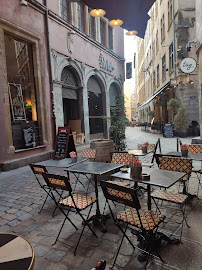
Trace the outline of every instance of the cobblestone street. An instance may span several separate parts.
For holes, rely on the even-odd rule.
[[[93,226],[99,238],[97,240],[88,229],[85,230],[77,251],[77,255],[74,257],[74,248],[80,232],[76,231],[67,220],[61,234],[60,240],[66,243],[66,245],[60,242],[53,246],[58,231],[65,217],[57,209],[53,218],[52,215],[55,206],[53,201],[48,200],[42,212],[38,213],[45,197],[44,191],[39,186],[29,166],[14,170],[0,173],[0,232],[13,232],[24,236],[31,242],[34,247],[35,255],[35,263],[34,270],[90,270],[101,259],[107,260],[107,265],[106,270],[111,266],[118,246],[121,239],[121,234],[117,227],[113,224],[112,218],[106,221],[107,233],[103,233],[97,228]],[[191,228],[184,227],[182,240],[183,244],[175,245],[167,244],[161,248],[160,253],[166,264],[164,264],[153,258],[147,269],[152,270],[168,269],[177,270],[201,270],[202,236],[201,229],[202,215],[202,205],[201,201],[202,195],[202,191],[200,188],[199,199],[195,198],[190,201],[186,208],[186,213],[188,217],[188,222]],[[138,127],[128,127],[126,131],[126,137],[127,149],[137,149],[137,143],[143,143],[147,141],[150,143],[155,143],[159,137],[161,141],[162,154],[176,149],[176,138],[164,138],[159,134],[145,133]],[[174,232],[175,234],[179,235],[182,216],[178,208],[167,203],[163,203],[161,207],[162,213],[166,215],[165,222],[161,224],[160,229],[169,235]],[[136,270],[140,269],[144,269],[144,263],[139,262],[137,258],[138,250],[133,250],[128,242],[125,240],[117,262],[122,268],[115,267],[114,269]],[[198,181],[193,174],[190,179],[189,192],[193,194],[197,193]],[[79,216],[71,212],[69,216],[77,226],[81,228],[81,220]],[[99,197],[101,209],[103,211],[105,200],[99,188]],[[65,175],[64,170],[52,168],[48,171]],[[147,207],[146,200],[146,193],[141,198],[142,207]],[[76,192],[84,193],[82,185],[77,184]],[[129,232],[129,236],[136,244],[137,240],[136,237]],[[191,138],[182,139],[182,143],[191,143]],[[90,186],[90,195],[94,196],[94,187]],[[74,187],[75,179],[71,174],[70,181]],[[171,188],[177,193],[178,189],[178,184]],[[83,177],[83,183],[86,187],[88,184],[87,180]],[[96,208],[93,208],[93,214]]]

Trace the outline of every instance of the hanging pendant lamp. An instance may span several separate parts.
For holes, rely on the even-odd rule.
[[[90,11],[90,15],[94,17],[101,17],[105,15],[107,13],[102,9],[94,9]]]
[[[123,21],[119,19],[115,19],[117,20],[111,20],[109,23],[109,25],[113,27],[120,26],[123,24]]]
[[[130,31],[126,32],[126,35],[131,36],[137,35],[139,33],[135,30]]]

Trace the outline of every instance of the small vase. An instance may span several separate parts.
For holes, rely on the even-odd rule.
[[[145,155],[147,152],[147,147],[146,146],[142,146],[142,151]]]
[[[188,150],[181,150],[182,156],[183,157],[188,157]]]
[[[131,178],[141,179],[139,178],[141,178],[142,168],[143,167],[131,167],[131,173],[130,174]]]

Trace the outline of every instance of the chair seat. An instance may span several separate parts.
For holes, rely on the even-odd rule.
[[[127,187],[129,184],[129,182],[113,181],[106,181],[109,183],[115,184],[121,186]]]
[[[150,210],[142,209],[139,210],[141,220],[143,227],[143,229],[148,231],[153,230],[165,219],[165,216],[163,215],[159,215],[156,213]],[[140,222],[137,213],[136,209],[132,208],[128,208],[118,214],[117,217],[118,220],[121,220],[130,224],[136,227],[141,228]]]
[[[154,199],[159,199],[169,201],[180,204],[184,204],[186,201],[188,197],[187,195],[183,194],[175,194],[171,192],[169,192],[162,190],[154,190],[156,191],[152,192],[151,197],[156,198]]]
[[[92,197],[87,196],[79,194],[72,194],[73,198],[77,208],[80,210],[82,210],[86,208],[90,205],[94,203],[97,199]],[[75,208],[75,206],[72,200],[71,196],[68,196],[68,197],[60,201],[60,204],[71,207]]]

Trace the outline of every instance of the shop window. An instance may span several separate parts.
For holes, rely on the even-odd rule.
[[[70,16],[70,2],[66,0],[60,0],[60,11],[62,19],[63,19],[68,22],[69,22],[71,21]]]
[[[89,36],[94,39],[95,39],[95,18],[90,15],[90,10],[91,12],[90,8],[88,13],[89,25]]]
[[[84,32],[85,28],[84,30],[84,5],[81,3],[77,3],[78,17],[78,27],[80,31]]]
[[[113,31],[112,27],[108,26],[108,33],[109,47],[110,50],[113,50]]]
[[[38,113],[36,86],[34,76],[32,44],[21,41],[9,35],[5,35],[5,40],[6,60],[7,68],[8,88],[10,104],[11,120],[12,131],[13,139],[13,144],[16,150],[21,149],[32,148],[43,144],[42,136],[41,123]]]
[[[105,29],[106,22],[104,20],[100,19],[100,28],[101,42],[101,43],[104,47],[106,44]]]

